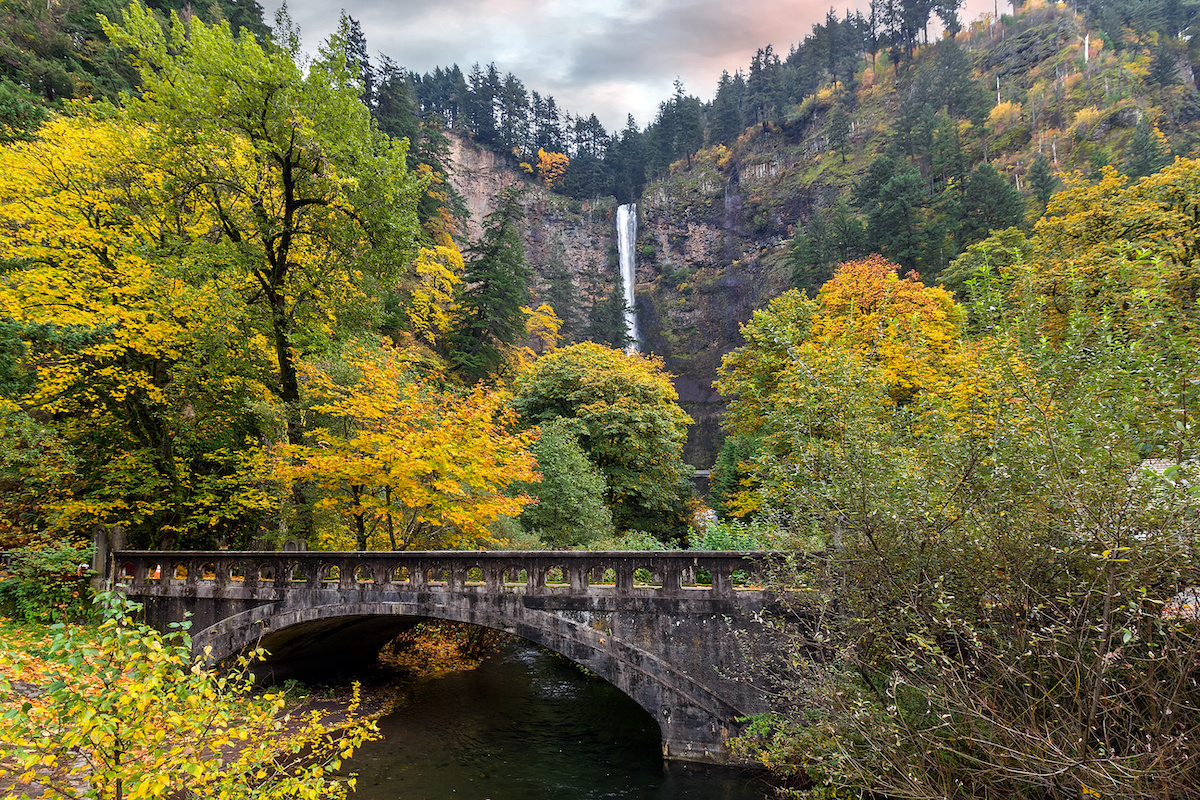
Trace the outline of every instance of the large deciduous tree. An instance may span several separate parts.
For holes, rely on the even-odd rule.
[[[343,359],[328,370],[310,362],[301,371],[311,400],[310,411],[316,421],[306,443],[290,447],[279,471],[287,479],[309,482],[324,493],[317,506],[347,516],[353,529],[356,548],[363,550],[380,541],[392,549],[470,549],[492,542],[489,526],[498,516],[516,516],[530,500],[527,495],[504,491],[512,482],[536,482],[535,461],[527,448],[535,436],[508,431],[513,421],[506,394],[480,386],[468,392],[445,388],[446,380],[435,367],[385,344],[375,350],[354,346]],[[348,371],[353,374],[339,383],[335,375]]]
[[[624,352],[588,342],[560,349],[543,356],[515,381],[513,401],[522,421],[531,425],[564,418],[592,462],[599,468],[607,483],[606,500],[618,530],[645,530],[665,539],[678,536],[685,530],[692,468],[682,462],[682,451],[690,419],[677,403],[678,396],[660,362],[652,358]]]
[[[226,23],[209,26],[194,17],[185,23],[174,16],[167,32],[144,6],[136,3],[123,13],[121,25],[106,20],[104,30],[115,44],[128,49],[141,77],[142,92],[126,99],[126,114],[152,131],[147,154],[158,156],[176,205],[206,208],[214,223],[205,238],[222,249],[214,266],[239,276],[245,303],[259,310],[274,351],[276,376],[272,386],[287,409],[288,440],[299,444],[303,433],[296,363],[298,355],[321,344],[334,320],[350,318],[370,303],[375,289],[396,279],[413,254],[418,229],[415,209],[423,184],[406,169],[404,143],[392,141],[373,127],[367,108],[359,101],[360,85],[344,62],[345,44],[333,40],[320,58],[303,70],[287,50],[263,48],[250,34],[234,35]]]
[[[251,473],[258,464],[263,419],[253,409],[267,398],[262,380],[271,373],[271,356],[261,338],[244,334],[254,328],[235,279],[212,267],[214,254],[202,237],[215,221],[196,209],[171,205],[167,190],[168,174],[142,160],[154,134],[141,124],[82,116],[51,120],[38,140],[0,150],[0,257],[9,267],[0,295],[8,360],[3,390],[9,420],[3,429],[66,454],[53,486],[45,485],[30,523],[56,533],[85,530],[98,523],[123,525],[138,545],[235,543],[251,536],[272,500]],[[35,435],[26,414],[54,424],[53,436]],[[26,492],[34,472],[22,472]]]

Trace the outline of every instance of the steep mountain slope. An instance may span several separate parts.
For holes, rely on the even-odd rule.
[[[1041,155],[1058,183],[1073,171],[1095,178],[1107,164],[1136,176],[1197,150],[1200,101],[1190,67],[1166,42],[1129,40],[1113,43],[1091,30],[1067,7],[1038,5],[998,25],[977,24],[957,36],[920,49],[912,61],[893,62],[882,52],[873,65],[865,58],[850,84],[828,84],[789,110],[784,121],[750,127],[732,146],[716,145],[671,166],[670,173],[647,185],[640,202],[638,303],[649,350],[663,354],[699,406],[689,409],[699,420],[689,455],[700,466],[708,466],[720,439],[714,423],[722,406],[709,387],[722,355],[740,343],[738,326],[772,297],[794,284],[815,292],[839,260],[878,250],[934,282],[965,245],[986,235],[994,195],[1019,189],[1013,222],[1031,226],[1045,208],[1031,171]],[[866,177],[886,157],[899,169],[912,170],[917,191],[895,202],[911,219],[908,240],[889,232],[860,198]],[[1003,178],[999,188],[972,199],[972,181],[984,188],[983,163]],[[901,244],[915,240],[920,248],[901,250]]]

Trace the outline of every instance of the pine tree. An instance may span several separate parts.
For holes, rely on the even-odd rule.
[[[1059,181],[1050,168],[1049,159],[1043,154],[1039,154],[1031,166],[1027,174],[1028,183],[1040,205],[1044,209],[1057,188]]]
[[[990,163],[983,163],[976,167],[968,177],[962,197],[962,215],[960,222],[959,243],[961,247],[984,238],[992,231],[998,231],[1021,224],[1024,204],[1019,192]]]
[[[528,269],[518,226],[524,215],[516,194],[511,190],[502,196],[496,210],[487,216],[482,238],[468,250],[469,257],[458,303],[461,315],[457,328],[450,335],[448,359],[467,380],[477,381],[497,371],[503,363],[506,351],[523,332],[523,315],[521,308],[529,304]]]
[[[564,344],[578,341],[580,334],[579,298],[560,243],[555,243],[548,260],[546,272],[546,287],[538,301],[551,306],[561,321],[559,334]]]
[[[1132,176],[1139,177],[1151,174],[1169,163],[1169,153],[1160,139],[1160,135],[1145,115],[1137,123],[1131,143],[1126,172]]]
[[[829,130],[829,142],[831,147],[841,155],[842,163],[846,163],[846,158],[849,147],[850,121],[848,113],[841,103],[836,103],[830,115]]]
[[[903,267],[905,272],[918,269],[924,260],[926,248],[926,236],[924,214],[927,198],[924,180],[916,169],[905,166],[897,169],[894,175],[880,188],[875,202],[867,212],[869,241],[873,247]]]

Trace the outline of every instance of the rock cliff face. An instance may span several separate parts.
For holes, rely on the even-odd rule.
[[[615,249],[615,202],[611,197],[588,201],[571,200],[549,192],[525,175],[513,161],[452,134],[450,138],[452,168],[450,183],[463,200],[469,213],[464,232],[471,242],[479,239],[486,216],[496,209],[499,196],[510,187],[518,187],[525,214],[524,240],[526,257],[534,273],[531,287],[536,301],[545,295],[555,260],[565,265],[578,289],[581,284],[581,274],[590,265],[596,265],[608,280],[620,284]]]
[[[790,174],[770,150],[748,155],[741,162],[707,151],[689,167],[679,165],[673,174],[647,187],[639,207],[638,308],[648,350],[665,355],[669,368],[676,376],[683,405],[696,422],[689,434],[688,460],[700,468],[711,467],[723,438],[720,423],[725,403],[712,386],[723,355],[741,344],[740,325],[790,285],[790,268],[786,263],[786,250],[797,219],[807,219],[820,192],[812,189],[790,195],[788,207],[773,207],[766,217],[760,209],[763,193]]]
[[[646,352],[663,356],[674,379],[683,406],[693,418],[684,460],[704,470],[713,464],[723,436],[719,425],[725,404],[712,386],[722,355],[740,344],[739,325],[788,286],[789,269],[783,262],[790,229],[781,219],[755,220],[756,198],[765,185],[785,174],[769,155],[744,167],[697,159],[693,165],[649,186],[638,205],[637,314]],[[555,259],[566,265],[578,289],[588,265],[599,265],[608,281],[621,282],[616,257],[615,202],[611,197],[592,201],[570,200],[548,192],[524,176],[513,162],[461,139],[452,139],[452,184],[471,213],[465,230],[472,241],[480,235],[483,219],[496,207],[498,196],[510,186],[522,186],[522,204],[526,211],[525,248],[534,273],[534,297],[545,294]],[[792,221],[811,212],[803,197],[788,211]]]

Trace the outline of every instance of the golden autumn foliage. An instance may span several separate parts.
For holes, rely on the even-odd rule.
[[[467,392],[446,388],[445,376],[384,343],[376,350],[353,346],[338,369],[353,371],[351,380],[339,382],[332,373],[311,362],[303,366],[302,377],[314,422],[306,443],[281,447],[278,474],[285,480],[303,482],[321,490],[317,507],[345,515],[353,527],[357,548],[384,545],[392,549],[472,549],[492,542],[489,526],[498,516],[516,516],[530,498],[504,492],[513,481],[536,481],[536,461],[527,449],[537,432],[509,432],[513,420],[505,393],[480,385]]]
[[[446,244],[438,244],[431,247],[422,247],[413,263],[417,281],[409,299],[408,317],[412,331],[417,337],[431,346],[437,346],[453,324],[454,300],[465,267],[462,253],[449,240]]]
[[[965,314],[947,291],[939,287],[927,287],[913,274],[901,279],[896,265],[876,254],[840,265],[831,280],[822,287],[817,297],[818,313],[813,319],[809,340],[818,346],[843,342],[879,367],[890,398],[897,403],[909,402],[920,392],[939,384],[946,358],[961,337]]]
[[[969,438],[986,438],[996,433],[996,409],[1024,407],[1007,378],[1021,365],[983,342],[969,342],[963,338],[964,311],[943,288],[925,286],[913,276],[901,279],[895,265],[876,255],[841,265],[813,300],[794,290],[777,298],[742,328],[747,343],[724,357],[718,388],[730,399],[726,428],[752,446],[752,455],[737,465],[739,487],[726,502],[735,515],[760,512],[766,503],[801,501],[810,482],[830,479],[821,475],[822,450],[842,448],[852,437],[883,443],[897,440],[896,425],[905,431],[901,437],[941,437],[950,428]],[[890,452],[898,459],[908,446],[896,445]]]
[[[534,353],[540,355],[556,348],[559,342],[559,332],[562,326],[562,320],[551,306],[547,304],[541,304],[535,309],[523,306],[521,310],[525,317],[525,335]]]
[[[569,158],[566,154],[545,150],[539,147],[536,169],[538,177],[548,189],[554,189],[559,185],[565,176],[569,165]]]
[[[1065,188],[1053,197],[1031,240],[1034,252],[1014,288],[1014,294],[1041,303],[1047,334],[1060,337],[1072,313],[1079,312],[1096,321],[1105,316],[1115,318],[1121,328],[1140,336],[1164,312],[1191,331],[1196,325],[1189,321],[1200,294],[1200,160],[1178,159],[1171,165],[1135,183],[1111,168],[1105,168],[1101,180],[1093,183],[1078,175],[1068,179]]]
[[[201,238],[212,222],[203,213],[172,206],[165,198],[166,175],[143,161],[149,129],[123,120],[79,116],[50,120],[38,140],[0,149],[0,259],[10,266],[0,289],[0,306],[16,356],[12,381],[4,393],[8,414],[53,414],[60,420],[56,434],[71,447],[77,467],[69,496],[43,498],[38,524],[58,530],[81,532],[98,523],[154,528],[157,543],[173,541],[189,532],[235,529],[271,504],[270,496],[252,475],[261,453],[245,440],[256,428],[246,405],[267,395],[256,374],[272,365],[266,339],[255,335],[233,283],[212,269],[214,248],[179,249],[170,242]]]
[[[9,786],[3,797],[140,799],[189,796],[216,800],[345,798],[355,782],[337,777],[341,764],[364,741],[378,737],[373,724],[356,718],[357,696],[347,719],[327,720],[318,712],[290,714],[283,692],[259,692],[254,683],[250,659],[243,657],[230,672],[218,673],[193,654],[187,632],[177,629],[165,636],[133,618],[141,608],[116,594],[103,594],[105,619],[96,630],[58,623],[45,636],[26,636],[9,624],[0,625],[0,717],[5,733],[0,744],[0,783]],[[13,690],[21,682],[40,688],[33,698]]]

